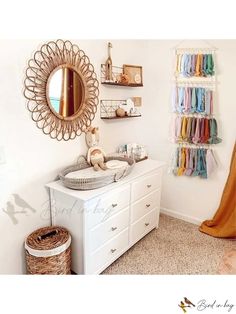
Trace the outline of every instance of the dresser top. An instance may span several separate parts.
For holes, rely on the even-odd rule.
[[[50,183],[46,184],[46,187],[72,196],[81,199],[82,201],[86,201],[98,196],[124,184],[136,179],[136,178],[141,177],[141,176],[153,171],[156,169],[164,167],[166,164],[165,162],[154,160],[149,159],[136,163],[132,171],[129,175],[117,182],[112,183],[101,188],[90,190],[80,191],[82,190],[76,190],[70,189],[64,186],[60,180],[54,181]]]

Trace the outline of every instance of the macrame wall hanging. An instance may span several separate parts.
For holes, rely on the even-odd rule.
[[[175,59],[174,84],[172,98],[172,119],[170,129],[170,138],[173,143],[177,144],[172,154],[170,170],[175,176],[189,176],[193,177],[198,176],[202,178],[208,178],[217,166],[217,164],[212,147],[213,144],[217,144],[222,141],[218,136],[218,127],[214,112],[215,100],[214,94],[216,89],[216,74],[215,57],[216,48],[212,47],[202,48],[182,48],[175,46]]]

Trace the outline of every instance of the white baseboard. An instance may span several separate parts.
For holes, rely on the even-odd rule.
[[[174,211],[170,209],[165,208],[161,208],[161,213],[165,214],[169,216],[183,220],[187,222],[194,223],[192,224],[200,225],[202,221],[202,220],[199,219],[191,216],[186,215],[182,213]]]

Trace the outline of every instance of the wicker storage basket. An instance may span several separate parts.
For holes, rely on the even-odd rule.
[[[71,272],[71,237],[68,231],[64,228],[57,226],[52,226],[39,229],[30,234],[25,241],[26,261],[27,273],[30,274],[51,274],[49,275],[70,274]]]
[[[91,167],[87,162],[85,156],[80,156],[77,164],[66,168],[58,175],[65,186],[72,189],[83,190],[89,190],[99,188],[111,183],[118,181],[129,174],[132,170],[136,162],[131,158],[126,157],[110,156],[105,158],[105,162],[112,160],[117,160],[124,161],[128,162],[128,167],[124,170],[117,170],[117,172],[113,174],[104,175],[104,172],[101,177],[81,178],[67,178],[66,175],[71,172]]]

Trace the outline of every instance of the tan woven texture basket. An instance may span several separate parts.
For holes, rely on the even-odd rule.
[[[111,183],[116,182],[120,180],[131,172],[135,164],[134,159],[126,157],[110,156],[105,158],[105,162],[110,160],[114,160],[127,161],[129,166],[124,170],[119,170],[114,174],[110,174],[106,176],[104,175],[100,177],[94,178],[67,178],[66,175],[71,172],[84,169],[92,166],[87,163],[85,156],[80,156],[76,165],[69,166],[60,173],[59,176],[63,184],[67,187],[71,189],[84,190],[89,190],[99,188]]]
[[[65,228],[57,226],[41,228],[35,231],[28,236],[25,242],[27,274],[43,274],[56,275],[71,274],[71,237],[69,233]]]

